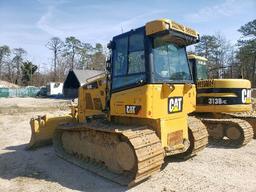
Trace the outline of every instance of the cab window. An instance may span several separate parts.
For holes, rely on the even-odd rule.
[[[129,86],[136,85],[140,82],[142,82],[146,80],[145,73],[145,64],[144,41],[144,30],[140,30],[131,33],[122,37],[120,37],[114,40],[116,46],[113,52],[113,74],[112,89],[118,89]]]
[[[114,74],[112,75],[116,76],[125,75],[127,71],[127,57],[128,41],[128,37],[124,37],[119,39],[116,41],[116,48],[114,54]]]
[[[128,74],[140,73],[145,72],[145,68],[144,53],[144,37],[143,33],[139,33],[131,36],[130,35],[129,42],[129,65]]]

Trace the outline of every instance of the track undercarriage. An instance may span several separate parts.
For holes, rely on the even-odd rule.
[[[237,118],[234,118],[234,116],[229,115],[222,113],[218,114],[208,113],[200,113],[196,115],[199,116],[202,121],[206,126],[208,131],[209,137],[213,139],[215,141],[220,142],[224,145],[226,146],[239,147],[243,146],[249,143],[253,138],[253,128],[250,123],[246,120],[237,116]]]
[[[160,171],[161,167],[164,162],[165,152],[162,146],[159,138],[153,130],[148,128],[148,126],[138,125],[119,125],[98,119],[90,122],[61,125],[55,131],[53,142],[55,150],[60,157],[90,171],[122,185],[132,186],[146,179],[155,173]],[[189,117],[189,132],[190,146],[185,153],[180,154],[181,157],[188,158],[195,155],[200,151],[204,149],[208,143],[208,134],[206,129],[200,120],[194,117]]]
[[[221,113],[227,117],[232,118],[236,118],[241,119],[246,121],[252,126],[254,134],[254,139],[256,139],[256,113],[250,112],[242,112],[240,113]]]
[[[123,126],[100,122],[97,121],[89,123],[68,125],[59,127],[55,133],[53,141],[55,150],[59,156],[79,166],[111,180],[122,185],[126,185],[131,186],[136,184],[152,175],[154,173],[160,171],[160,169],[164,159],[164,151],[161,145],[161,143],[155,132],[149,129],[145,126]]]
[[[189,116],[188,119],[188,129],[190,145],[187,151],[176,156],[186,159],[195,155],[201,151],[207,146],[208,142],[208,134],[206,126],[202,123],[202,121],[195,117]]]

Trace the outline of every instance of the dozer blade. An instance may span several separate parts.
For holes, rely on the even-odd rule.
[[[56,128],[58,126],[62,124],[74,122],[76,121],[75,117],[74,119],[71,114],[67,114],[69,115],[57,116],[48,116],[50,115],[38,116],[37,118],[33,118],[30,120],[31,130],[31,138],[29,143],[27,147],[29,149],[33,149],[51,144],[52,142],[53,135]]]

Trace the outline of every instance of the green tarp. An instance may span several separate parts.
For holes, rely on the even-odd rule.
[[[0,97],[9,97],[9,88],[0,88]]]
[[[34,97],[38,95],[40,90],[40,88],[34,87],[26,87],[22,88],[0,88],[0,97]]]

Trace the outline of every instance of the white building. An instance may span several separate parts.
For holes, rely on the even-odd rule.
[[[55,82],[51,82],[47,84],[47,96],[51,96],[62,95],[63,93],[63,83]]]

